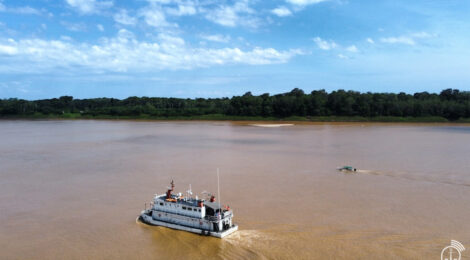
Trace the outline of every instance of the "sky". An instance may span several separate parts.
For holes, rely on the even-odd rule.
[[[42,99],[70,95],[76,98],[148,96],[190,98],[201,97],[229,97],[250,91],[254,94],[277,94],[299,88],[308,93],[320,89],[331,91],[341,89],[365,92],[438,92],[446,88],[470,89],[470,0],[286,0],[272,1],[250,0],[137,0],[133,1],[111,0],[0,0],[0,98]]]

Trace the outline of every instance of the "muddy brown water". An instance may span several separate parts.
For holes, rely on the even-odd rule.
[[[454,238],[470,249],[470,126],[441,124],[376,124],[342,123],[307,124],[277,127],[256,127],[244,122],[154,122],[121,121],[0,121],[0,259],[366,259],[439,259],[441,250]],[[136,218],[155,193],[163,193],[171,180],[175,181],[177,191],[185,192],[191,183],[194,194],[201,196],[201,191],[217,191],[216,168],[220,170],[221,201],[234,209],[234,221],[240,225],[238,232],[222,240],[159,227],[150,227],[136,222]],[[351,165],[359,169],[355,174],[339,173],[336,168],[343,165]],[[463,251],[463,259],[470,259],[470,250]]]

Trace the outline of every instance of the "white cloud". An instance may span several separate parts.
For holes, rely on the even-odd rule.
[[[317,4],[328,0],[286,0],[286,2],[295,5],[300,6],[304,6],[313,4]]]
[[[33,39],[10,40],[0,39],[0,63],[7,66],[0,66],[0,71],[11,71],[30,73],[37,73],[47,71],[56,71],[59,67],[61,70],[98,72],[105,71],[135,71],[142,72],[160,70],[170,70],[189,69],[229,64],[244,64],[251,65],[285,63],[294,56],[304,54],[299,50],[294,49],[285,51],[281,51],[271,48],[256,47],[246,50],[238,48],[194,48],[187,44],[182,38],[163,33],[159,34],[156,42],[139,41],[135,38],[132,32],[121,29],[115,38],[102,38],[99,44],[80,43],[72,41]]]
[[[336,55],[339,57],[337,58],[344,59],[349,59],[349,57],[345,55],[341,54]]]
[[[166,12],[170,15],[179,16],[189,15],[193,15],[197,13],[197,11],[194,3],[192,2],[185,2],[183,3],[178,3],[176,8],[166,8]]]
[[[73,23],[62,21],[61,23],[67,30],[77,32],[83,32],[87,30],[87,28],[86,24],[82,23]]]
[[[214,1],[180,0],[145,0],[150,4],[146,7],[141,9],[140,14],[148,24],[155,27],[159,27],[171,25],[175,26],[177,24],[169,24],[167,20],[167,16],[187,16],[200,14],[208,20],[212,22],[223,26],[230,27],[245,26],[255,28],[260,24],[261,19],[256,16],[256,12],[251,6],[252,0],[220,1]]]
[[[237,2],[233,6],[226,5],[218,6],[217,8],[209,10],[202,9],[206,14],[206,19],[213,22],[223,26],[230,27],[235,27],[240,25],[250,27],[257,27],[259,23],[258,19],[252,16],[257,12],[249,6],[249,0],[242,0]]]
[[[171,25],[167,22],[166,17],[164,13],[161,9],[160,7],[154,6],[152,8],[148,8],[142,9],[140,15],[144,17],[145,22],[149,25],[155,27],[167,27]]]
[[[371,44],[375,44],[375,41],[373,39],[369,38],[367,38],[366,41]]]
[[[99,31],[103,32],[104,30],[104,28],[102,24],[97,24],[96,26]]]
[[[118,13],[114,14],[113,19],[118,23],[125,25],[134,25],[137,23],[137,19],[128,15],[127,11],[125,9],[121,9]]]
[[[399,37],[393,37],[381,38],[380,41],[384,43],[397,44],[414,45],[416,44],[412,37],[401,36]]]
[[[77,9],[77,11],[83,14],[90,14],[97,13],[101,10],[113,6],[113,2],[111,1],[107,1],[87,0],[65,0],[68,5],[73,8]]]
[[[22,14],[40,15],[41,13],[42,12],[34,8],[27,6],[23,6],[25,7],[10,8],[7,10],[13,13]]]
[[[412,33],[410,36],[414,38],[429,38],[434,36],[426,32],[418,32],[416,33]]]
[[[14,55],[18,53],[18,49],[14,46],[8,45],[4,45],[0,44],[0,55],[5,54],[10,55]]]
[[[328,50],[333,49],[338,47],[338,46],[335,42],[330,40],[329,42],[320,38],[321,37],[315,37],[313,40],[317,45],[320,49],[324,50]]]
[[[221,25],[231,27],[235,27],[239,18],[236,12],[233,8],[226,6],[224,6],[214,11],[206,16],[207,19]]]
[[[39,10],[31,7],[30,6],[12,7],[8,7],[3,4],[3,1],[0,0],[0,12],[7,12],[16,14],[33,15],[41,15],[42,13],[43,12]]]
[[[320,37],[316,37],[312,39],[316,44],[319,49],[327,51],[333,50],[342,51],[346,51],[351,53],[355,53],[359,52],[359,49],[355,46],[357,45],[351,45],[347,47],[344,47],[331,40],[326,40],[320,38]],[[350,58],[342,54],[339,54],[338,57],[343,58]],[[340,57],[340,56],[344,56],[345,57]]]
[[[418,32],[416,33],[412,33],[407,35],[403,35],[398,37],[385,37],[380,39],[381,42],[385,43],[396,44],[415,45],[417,40],[434,37],[437,35],[433,35],[426,32]]]
[[[73,39],[69,36],[63,35],[59,38],[62,39],[64,41],[72,41]]]
[[[172,3],[177,1],[179,0],[145,0],[148,2],[152,4],[158,3],[159,4],[167,4]]]
[[[347,51],[355,53],[358,52],[358,48],[354,45],[352,45],[346,48]]]
[[[281,6],[271,10],[271,14],[272,13],[280,17],[284,17],[292,15],[292,12],[287,8],[283,6]]]
[[[199,36],[203,39],[204,39],[208,41],[211,41],[225,43],[229,42],[231,38],[229,37],[231,36],[226,36],[218,34],[214,35],[203,35]]]
[[[125,29],[120,29],[117,34],[116,40],[117,39],[121,42],[128,42],[130,40],[134,40],[135,36],[134,33]]]
[[[161,47],[168,49],[174,49],[185,45],[185,43],[184,39],[169,34],[163,33],[162,33],[158,35],[159,40],[160,38],[160,43]]]

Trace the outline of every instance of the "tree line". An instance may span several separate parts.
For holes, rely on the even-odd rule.
[[[138,117],[144,115],[152,117],[185,117],[209,115],[216,114],[230,116],[268,117],[283,118],[295,116],[310,117],[336,116],[385,117],[441,117],[451,120],[470,118],[470,92],[456,89],[446,89],[438,93],[419,92],[414,94],[400,93],[362,93],[355,91],[336,90],[329,93],[324,90],[315,90],[310,93],[305,93],[300,89],[296,88],[289,92],[275,95],[266,94],[254,95],[250,92],[230,98],[198,98],[194,99],[143,97],[131,97],[124,99],[107,98],[75,99],[69,95],[56,98],[30,101],[21,99],[0,99],[0,117],[19,117],[39,115],[59,116],[65,114],[79,114],[83,116],[113,116]]]

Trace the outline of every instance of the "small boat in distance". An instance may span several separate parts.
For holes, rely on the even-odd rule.
[[[337,168],[338,171],[351,172],[356,172],[357,170],[358,169],[351,167],[353,166],[345,166]]]
[[[160,195],[156,195],[151,203],[150,208],[142,211],[139,220],[144,223],[151,225],[168,227],[173,229],[182,230],[203,235],[212,236],[222,238],[236,231],[239,227],[232,222],[233,212],[229,206],[222,206],[216,202],[215,196],[211,194],[207,194],[209,197],[209,201],[196,197],[192,197],[191,185],[185,197],[182,193],[173,194],[175,185],[172,179],[171,185],[165,194]]]

